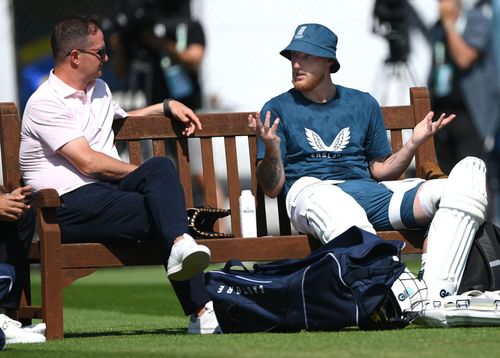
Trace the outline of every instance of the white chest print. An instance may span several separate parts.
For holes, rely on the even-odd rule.
[[[317,151],[341,152],[345,148],[349,142],[350,136],[350,128],[346,127],[341,130],[334,139],[332,143],[328,146],[326,146],[322,139],[317,133],[312,130],[305,128],[306,137],[311,147]]]

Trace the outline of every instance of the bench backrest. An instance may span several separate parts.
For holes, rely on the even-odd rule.
[[[139,165],[143,159],[144,146],[152,146],[153,156],[171,155],[177,158],[180,178],[184,189],[187,206],[200,205],[210,207],[229,207],[231,211],[230,221],[231,231],[235,237],[240,237],[239,197],[242,189],[251,189],[256,197],[257,209],[257,236],[276,235],[290,235],[292,231],[286,212],[283,196],[273,200],[266,197],[257,185],[255,173],[256,169],[256,140],[254,134],[247,124],[249,112],[239,112],[235,113],[199,114],[203,127],[203,131],[198,132],[189,140],[180,136],[183,127],[176,122],[166,121],[164,117],[135,118],[131,117],[116,122],[114,127],[117,142],[126,141],[128,145],[130,161]],[[426,88],[411,88],[410,93],[410,105],[382,107],[385,124],[389,134],[393,151],[399,150],[402,146],[405,138],[415,126],[430,110],[429,96]],[[423,177],[422,164],[426,162],[436,162],[433,139],[430,140],[420,147],[415,158],[415,172],[410,171],[404,175]],[[192,176],[193,166],[191,162],[193,155],[201,156],[203,165],[203,203],[194,202]],[[216,186],[218,181],[227,184],[226,192],[228,200],[228,204],[218,202]],[[165,141],[166,137],[176,141],[176,153],[166,153]],[[200,140],[201,153],[193,152],[193,146],[187,144],[194,140]],[[225,173],[215,170],[222,164],[225,168]],[[245,177],[242,172],[248,173],[249,177]],[[224,143],[216,142],[220,139]]]
[[[183,128],[177,121],[171,121],[162,116],[132,117],[116,121],[114,125],[117,145],[125,150],[131,163],[140,164],[148,157],[143,153],[152,152],[153,157],[168,155],[175,158],[184,192],[187,206],[229,207],[231,211],[229,231],[236,237],[240,236],[239,197],[242,189],[251,189],[256,197],[257,209],[258,236],[275,235],[287,235],[292,233],[282,196],[274,200],[265,197],[257,184],[255,174],[256,141],[255,136],[247,124],[248,112],[199,114],[204,129],[188,139],[181,135]],[[426,88],[410,88],[410,105],[382,107],[385,124],[389,134],[393,151],[397,151],[403,144],[406,130],[411,130],[430,110],[429,96]],[[20,137],[20,123],[17,109],[13,103],[0,103],[0,134],[4,185],[10,190],[18,186],[20,181],[18,160]],[[436,162],[433,139],[430,139],[420,147],[415,158],[415,172],[408,172],[411,176],[426,177],[422,171],[423,163]],[[197,198],[193,183],[193,173],[202,172],[203,181],[201,201]],[[226,194],[227,202],[222,203],[218,201],[217,190],[218,184]],[[175,142],[175,153],[169,153],[165,140]],[[201,157],[202,168],[194,168],[195,156]],[[199,141],[201,150],[197,152],[193,141]],[[226,173],[220,172],[221,163]]]

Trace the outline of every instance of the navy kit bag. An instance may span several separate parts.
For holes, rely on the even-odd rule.
[[[374,235],[356,227],[352,227],[344,233],[303,259],[282,260],[264,264],[255,264],[253,270],[248,269],[238,260],[229,260],[223,269],[206,272],[207,289],[214,303],[214,309],[223,333],[240,332],[293,332],[303,330],[338,330],[350,326],[370,327],[372,313],[385,301],[393,283],[404,270],[404,263],[393,258],[399,255],[403,244],[398,241],[385,241]]]
[[[0,301],[7,297],[11,290],[16,276],[15,273],[15,269],[12,265],[4,263],[0,263]]]

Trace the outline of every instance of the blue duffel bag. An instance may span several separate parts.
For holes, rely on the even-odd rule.
[[[15,269],[12,265],[4,263],[0,263],[0,302],[9,294],[12,288],[15,278]]]
[[[264,264],[255,264],[252,270],[246,268],[240,261],[234,260],[228,261],[223,269],[206,272],[205,277],[208,291],[214,303],[214,309],[223,333],[254,332],[293,332],[303,330],[317,331],[336,330],[351,326],[370,327],[373,322],[373,314],[387,298],[393,283],[404,270],[404,264],[398,259],[403,243],[398,241],[385,241],[374,235],[353,226],[341,235],[303,259],[280,260]]]

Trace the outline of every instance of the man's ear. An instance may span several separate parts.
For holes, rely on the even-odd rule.
[[[72,62],[72,63],[76,61],[79,61],[79,51],[75,50],[72,50],[69,55],[68,57],[69,57],[70,62]]]

